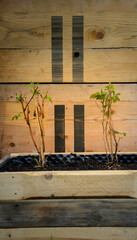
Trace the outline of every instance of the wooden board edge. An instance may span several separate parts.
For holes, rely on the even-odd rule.
[[[11,154],[8,154],[0,160],[0,166],[1,166],[7,162],[11,157]]]
[[[90,239],[99,240],[111,240],[109,239],[118,240],[135,240],[137,235],[137,227],[114,227],[116,228],[110,227],[98,227],[68,228],[62,228],[58,227],[60,228],[26,228],[4,229],[0,229],[0,240],[7,240],[11,239],[18,240],[50,240],[52,235],[52,240],[92,240]]]
[[[31,153],[33,152],[28,152],[26,153],[12,153],[7,155],[0,160],[0,163],[4,162],[7,158],[11,157],[12,159],[12,157],[21,156],[34,155],[38,155],[38,153],[36,152]],[[99,155],[103,154],[107,154],[104,152],[73,152],[75,154],[86,155],[101,154]],[[65,155],[73,153],[72,152],[68,152],[62,153],[63,152],[54,153],[56,152],[50,153],[52,152],[46,152],[45,155],[54,154],[60,154]],[[126,155],[131,154],[137,154],[137,152],[118,152],[118,154],[128,154]]]

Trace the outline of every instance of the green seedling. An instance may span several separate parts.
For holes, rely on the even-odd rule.
[[[118,163],[118,159],[117,155],[119,143],[122,138],[127,135],[125,132],[120,132],[116,130],[115,130],[112,118],[112,116],[114,113],[114,111],[112,109],[112,104],[116,103],[116,102],[120,101],[120,97],[119,99],[120,93],[116,93],[113,84],[109,83],[109,85],[105,87],[105,89],[95,93],[90,96],[90,99],[95,99],[101,103],[102,121],[103,137],[104,145],[108,162],[109,162],[109,159],[108,154],[110,153],[112,165],[116,159]]]
[[[12,120],[18,120],[23,114],[27,125],[28,125],[31,137],[34,145],[39,155],[39,165],[43,167],[44,169],[45,163],[45,158],[44,154],[45,150],[44,131],[44,122],[45,116],[44,112],[45,102],[48,101],[52,103],[52,98],[46,94],[42,94],[41,90],[39,89],[39,85],[40,84],[31,82],[30,84],[24,86],[31,92],[31,96],[29,100],[27,101],[25,95],[24,97],[21,91],[19,95],[17,93],[16,96],[16,102],[21,104],[22,110],[23,111],[18,114],[14,115],[12,118]],[[40,141],[40,145],[39,147],[35,140],[33,135],[32,126],[30,115],[31,115],[30,104],[32,104],[32,102],[34,106],[34,110],[33,115],[35,119],[36,117],[39,134]]]

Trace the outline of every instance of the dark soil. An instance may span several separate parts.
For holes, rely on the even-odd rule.
[[[137,170],[137,154],[119,154],[118,157],[118,163],[115,162],[112,166],[112,164],[108,164],[105,154],[84,155],[80,155],[74,154],[70,153],[72,154],[53,154],[46,156],[45,157],[45,167],[44,169],[38,166],[37,162],[38,160],[38,156],[20,156],[14,157],[10,159],[0,166],[0,172],[5,172],[26,171],[50,171],[48,170],[58,171],[62,170],[66,171],[71,170]]]

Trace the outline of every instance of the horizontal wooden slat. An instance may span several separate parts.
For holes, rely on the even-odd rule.
[[[27,127],[20,125],[7,125],[3,126],[3,123],[0,129],[1,134],[0,157],[4,157],[7,153],[22,152],[34,152],[36,151],[31,139],[29,135],[29,131]],[[93,122],[94,123],[88,124],[86,125],[85,132],[85,151],[87,152],[91,152],[104,151],[104,147],[102,134],[102,130],[100,124],[97,124]],[[137,142],[136,144],[137,138],[136,134],[137,130],[137,123],[135,122],[129,124],[129,122],[123,123],[116,128],[116,129],[120,130],[125,131],[127,132],[127,136],[123,139],[122,139],[120,143],[119,149],[120,153],[122,151],[126,152],[127,151],[132,151],[130,152],[136,151],[137,147]],[[55,150],[54,127],[54,123],[52,122],[47,124],[45,143],[46,152],[53,153]],[[67,127],[65,135],[65,151],[68,152],[74,152],[74,140],[73,121],[67,121],[66,124]],[[38,141],[38,136],[37,129],[33,128],[36,141]],[[88,129],[91,128],[90,132]]]
[[[0,38],[0,48],[51,48],[51,16],[62,16],[65,20],[63,24],[63,29],[67,29],[70,33],[70,35],[64,35],[63,42],[68,42],[68,45],[71,45],[72,35],[72,16],[84,16],[84,48],[106,48],[133,47],[137,47],[137,40],[136,42],[137,34],[136,30],[137,26],[137,10],[132,12],[99,12],[99,10],[93,13],[74,13],[70,12],[69,14],[58,12],[54,15],[49,12],[41,13],[43,12],[31,13],[26,12],[18,13],[19,12],[4,14],[6,13],[0,13],[0,29],[1,33]]]
[[[84,63],[84,67],[85,71],[84,72],[84,82],[133,82],[137,82],[136,58],[137,50],[135,49],[123,49],[119,50],[119,49],[115,50],[113,49],[107,50],[109,49],[101,50],[93,50],[89,49],[91,50],[85,50]]]
[[[43,93],[48,92],[48,96],[49,95],[52,97],[53,103],[60,104],[63,102],[67,103],[68,101],[81,104],[87,102],[92,102],[89,98],[91,94],[105,88],[105,86],[109,84],[108,83],[102,84],[94,84],[90,83],[92,84],[39,84],[40,89]],[[3,102],[14,102],[16,101],[15,94],[20,92],[21,91],[28,99],[31,95],[31,94],[27,88],[24,86],[27,84],[14,84],[11,83],[7,84],[0,84],[0,101]],[[120,97],[121,101],[127,101],[132,104],[133,101],[137,101],[137,85],[136,83],[130,84],[119,84],[115,83],[114,85],[116,92],[120,92],[121,93]],[[50,106],[52,105],[51,103]]]
[[[39,2],[36,1],[38,0],[22,0],[24,1],[16,0],[1,0],[0,3],[0,12],[6,12],[4,13],[11,12],[16,12],[20,13],[25,12],[31,12],[35,13],[40,12],[48,12],[50,11],[57,15],[57,12],[75,12],[73,13],[79,12],[83,12],[106,11],[110,11],[114,12],[116,11],[120,12],[127,11],[136,11],[137,9],[136,0],[119,0],[121,1],[113,0],[97,0],[99,1],[93,0],[84,0],[86,1],[80,0],[75,1],[71,0],[66,1],[58,0],[59,1],[53,0],[49,0],[43,1],[45,0],[39,0]],[[15,8],[16,5],[16,10]]]
[[[16,201],[0,202],[0,228],[6,228],[43,227],[137,227],[137,200],[129,199],[82,199],[68,200],[40,200]]]
[[[0,133],[1,137],[0,142],[1,142],[0,147],[0,158],[4,156],[9,153],[30,152],[35,152],[36,150],[32,142],[29,132],[28,127],[21,123],[5,124],[1,123],[0,128]],[[89,123],[86,123],[85,128],[85,151],[90,152],[105,151],[103,141],[101,124],[93,121]],[[129,152],[129,151],[133,152],[137,150],[137,121],[125,121],[116,125],[116,129],[120,131],[127,132],[127,136],[121,140],[119,147],[119,152]],[[46,123],[45,130],[45,146],[46,152],[53,153],[55,150],[54,126],[54,121],[50,121]],[[65,134],[65,152],[74,152],[74,124],[73,120],[67,120],[65,124],[67,128]],[[38,132],[35,126],[33,128],[35,138],[37,142],[39,141],[38,136]]]
[[[132,228],[126,227],[92,227],[72,228],[63,228],[57,227],[59,228],[34,228],[4,229],[0,229],[0,240],[9,240],[10,238],[16,240],[50,240],[51,236],[53,240],[111,240],[109,239],[118,240],[135,240],[137,235],[137,228],[135,227],[130,227]]]
[[[0,55],[0,82],[29,82],[33,81],[40,82],[52,82],[52,72],[51,67],[52,69],[51,54],[51,50],[1,50]]]
[[[137,59],[136,57],[137,53],[137,49],[103,49],[105,50],[97,49],[91,49],[89,50],[85,50],[84,57],[84,82],[113,82],[137,82]],[[18,83],[23,82],[52,82],[52,72],[51,49],[43,50],[0,50],[0,82],[10,83],[14,82]],[[72,58],[71,49],[67,50],[64,50],[63,56],[64,58],[64,62],[63,82],[68,82],[68,83],[73,81],[72,76]]]
[[[19,200],[32,198],[36,198],[63,197],[121,197],[130,197],[137,198],[137,171],[128,170],[126,171],[121,171],[117,170],[113,171],[67,171],[29,172],[24,172],[20,173],[16,172],[6,173],[0,173],[0,200]]]
[[[100,110],[94,101],[90,100],[89,96],[107,85],[97,84],[89,84],[81,85],[65,84],[67,85],[59,84],[60,85],[52,84],[40,84],[40,88],[44,93],[48,91],[48,95],[52,96],[53,103],[47,103],[45,107],[45,132],[46,152],[55,152],[54,125],[54,105],[65,105],[65,152],[74,152],[74,105],[85,105],[85,111],[85,148],[85,152],[98,151],[104,151],[101,123],[101,115]],[[1,135],[0,142],[1,157],[12,152],[36,152],[29,134],[29,131],[22,117],[17,121],[13,121],[11,120],[14,115],[22,111],[20,104],[15,103],[15,94],[21,92],[28,98],[30,97],[30,93],[24,86],[24,84],[1,84],[0,87],[0,135]],[[137,147],[137,84],[115,84],[116,91],[121,93],[121,101],[113,105],[114,114],[113,119],[114,119],[115,129],[121,132],[127,132],[127,135],[120,143],[119,151],[136,151]],[[36,121],[31,116],[35,139],[38,140],[38,132],[36,128]]]

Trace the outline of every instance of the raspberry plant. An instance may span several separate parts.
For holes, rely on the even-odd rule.
[[[44,169],[45,162],[45,158],[44,154],[45,150],[44,131],[44,120],[45,116],[44,111],[44,106],[46,101],[50,101],[52,104],[52,98],[46,94],[43,95],[40,90],[39,87],[38,83],[34,83],[32,82],[28,85],[26,85],[26,89],[27,87],[31,93],[31,96],[29,100],[27,102],[25,95],[24,97],[22,93],[20,90],[20,95],[16,94],[16,102],[21,104],[22,110],[20,113],[14,116],[13,116],[12,120],[16,119],[16,120],[23,115],[27,125],[28,125],[31,138],[36,149],[39,155],[39,165],[43,167]],[[33,101],[34,106],[33,115],[35,119],[36,117],[38,129],[39,130],[40,146],[37,144],[33,135],[32,126],[30,125],[32,125],[30,117],[31,114],[30,105]]]
[[[117,94],[114,87],[110,82],[109,85],[105,87],[105,89],[95,93],[90,96],[90,99],[95,99],[101,103],[102,120],[103,138],[106,155],[108,162],[110,162],[109,156],[108,156],[110,153],[111,161],[112,165],[116,159],[117,163],[118,162],[118,158],[117,155],[119,143],[123,136],[127,136],[125,132],[120,132],[116,130],[115,130],[112,118],[112,116],[114,113],[114,111],[112,109],[112,104],[117,102],[120,101],[120,97],[119,99],[120,93],[118,92]]]

